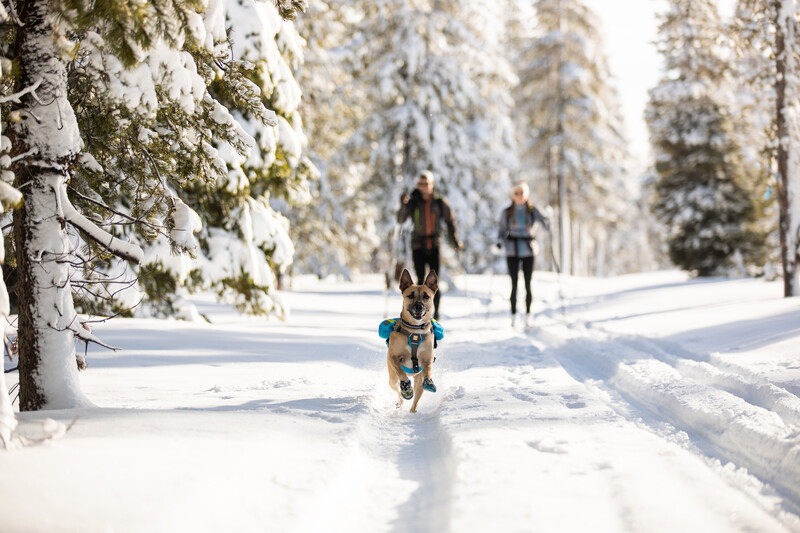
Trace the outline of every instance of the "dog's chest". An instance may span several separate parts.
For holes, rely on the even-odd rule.
[[[429,354],[433,355],[433,334],[430,330],[419,333],[410,335],[400,332],[392,332],[389,339],[389,349],[390,355],[406,358],[410,358],[415,344],[417,345],[417,353],[418,357]],[[419,338],[415,338],[414,335],[419,335]]]

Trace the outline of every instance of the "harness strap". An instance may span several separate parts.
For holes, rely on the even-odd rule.
[[[418,348],[421,342],[427,335],[415,333],[408,335],[409,343],[411,348],[411,352],[412,368],[415,373],[419,372],[419,362],[417,356]]]
[[[401,325],[407,329],[420,329],[420,330],[428,328],[430,324],[429,323],[425,323],[418,325],[411,324],[407,322],[402,318],[400,318],[399,322]],[[399,325],[395,327],[399,328]]]
[[[419,346],[423,340],[427,337],[428,333],[416,333],[403,329],[403,325],[415,329],[422,329],[427,328],[430,324],[416,325],[411,325],[401,319],[400,321],[396,322],[394,327],[396,331],[407,336],[411,352],[411,357],[413,373],[417,373],[420,369],[417,354]]]

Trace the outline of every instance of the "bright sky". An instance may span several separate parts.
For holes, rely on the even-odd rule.
[[[648,97],[648,91],[657,84],[661,76],[662,60],[656,49],[655,43],[658,23],[657,13],[662,13],[668,4],[668,0],[584,0],[585,4],[600,17],[603,25],[605,55],[608,59],[614,83],[619,93],[627,128],[627,136],[632,154],[644,164],[647,160],[649,152],[648,134],[643,116]],[[733,12],[735,0],[718,0],[721,13],[727,15]]]

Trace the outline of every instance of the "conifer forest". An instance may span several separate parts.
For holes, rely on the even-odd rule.
[[[606,276],[675,266],[698,276],[733,275],[783,277],[785,296],[800,295],[800,44],[795,0],[738,0],[733,17],[720,17],[715,0],[669,0],[659,15],[657,42],[664,75],[650,91],[645,117],[653,152],[646,166],[634,161],[621,114],[621,102],[606,58],[598,16],[580,0],[262,0],[4,0],[0,6],[2,49],[0,192],[3,214],[1,315],[19,317],[5,329],[17,337],[22,410],[35,410],[48,403],[47,384],[37,382],[45,367],[58,368],[65,383],[76,380],[75,339],[98,344],[85,316],[182,317],[186,295],[208,290],[243,313],[281,317],[288,311],[276,295],[281,283],[298,273],[347,278],[358,272],[390,272],[398,256],[408,254],[405,232],[395,219],[400,197],[412,189],[420,172],[431,171],[455,213],[464,250],[444,249],[443,263],[454,272],[484,273],[491,265],[498,217],[515,182],[529,183],[532,200],[550,219],[550,231],[538,240],[553,253],[542,254],[536,268],[583,276]]]

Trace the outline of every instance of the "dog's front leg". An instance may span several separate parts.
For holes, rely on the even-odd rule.
[[[413,383],[414,393],[414,398],[409,412],[413,413],[417,412],[417,405],[424,390],[422,386],[424,372],[421,372],[414,375]]]
[[[400,382],[406,379],[406,374],[402,369],[397,356],[388,355],[387,362],[389,378],[389,384],[392,390],[398,393],[398,399],[396,404],[398,408],[402,405],[403,399],[400,388]]]

